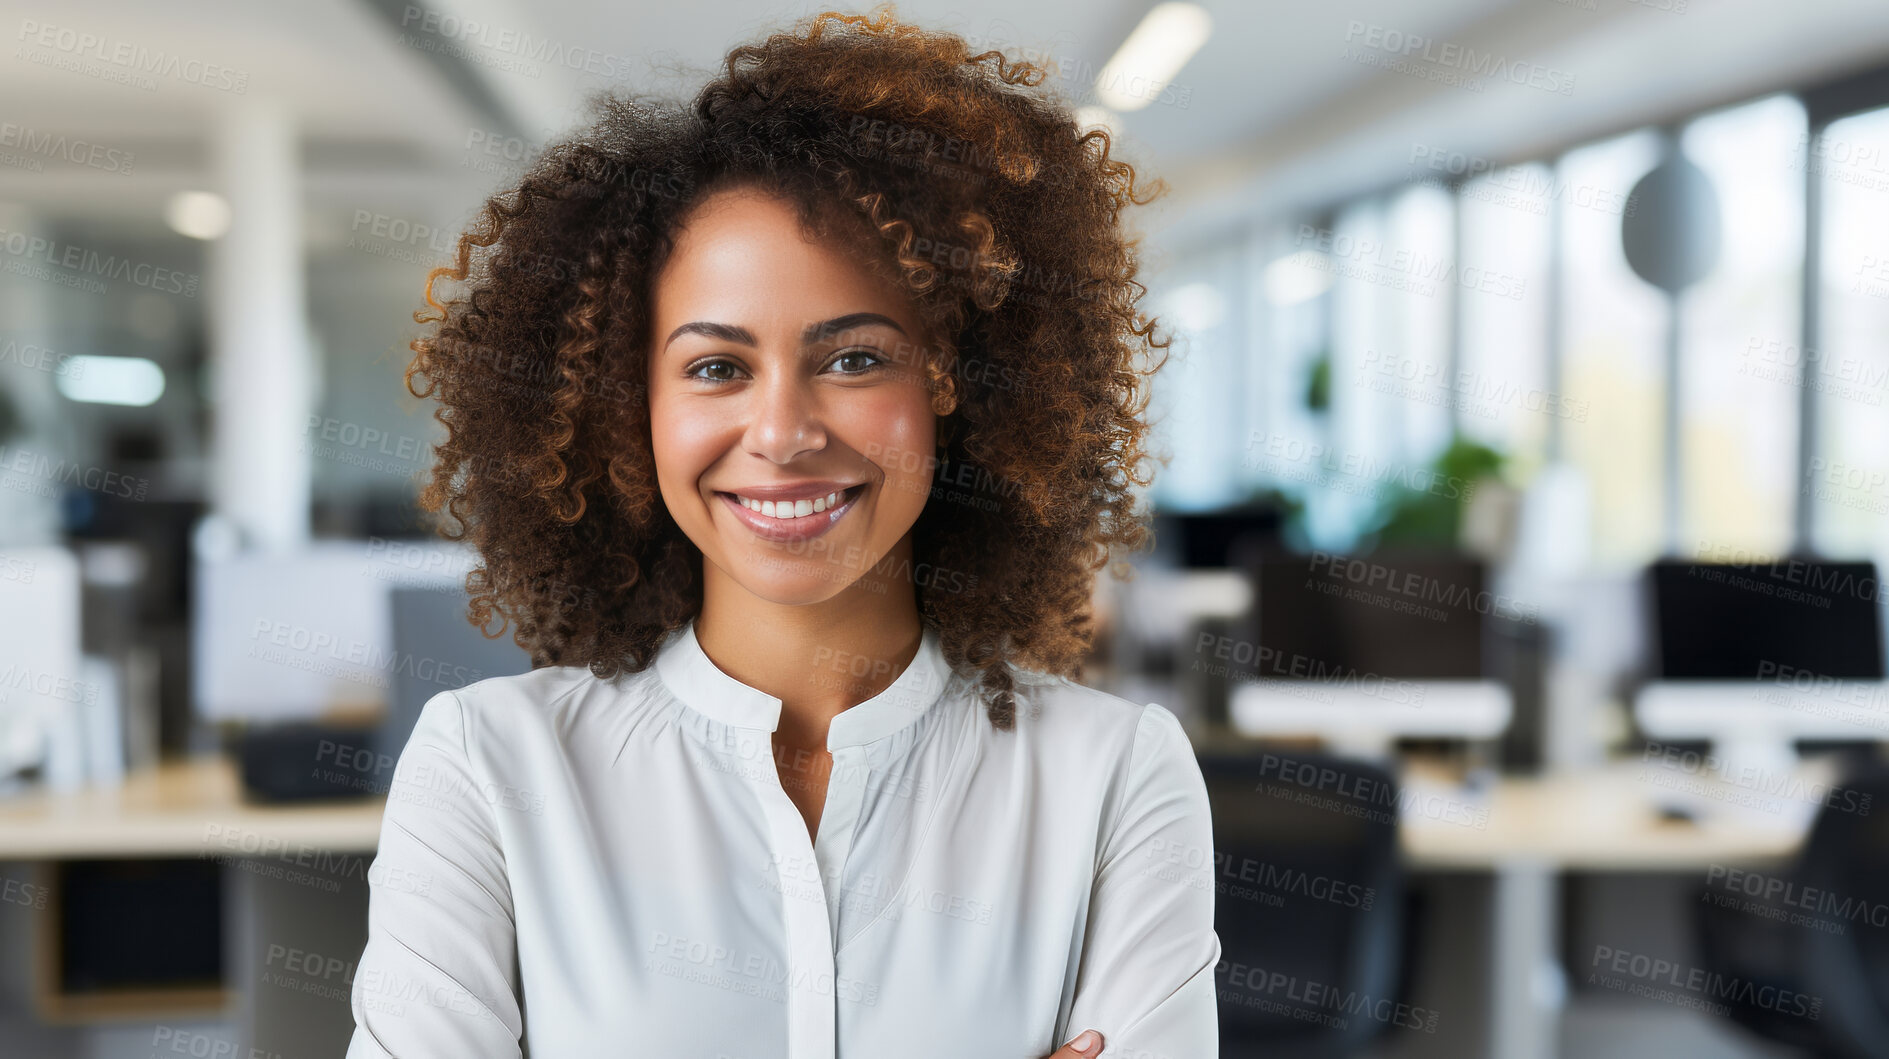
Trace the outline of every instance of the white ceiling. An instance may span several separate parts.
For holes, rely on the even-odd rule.
[[[1212,239],[1235,211],[1259,217],[1298,207],[1323,204],[1398,181],[1408,175],[1414,145],[1461,152],[1499,164],[1546,156],[1572,144],[1776,90],[1812,84],[1889,61],[1889,8],[1874,0],[1647,0],[1684,6],[1679,14],[1627,0],[1534,0],[1501,5],[1473,25],[1439,33],[1437,39],[1572,75],[1572,90],[1564,95],[1520,85],[1489,83],[1481,93],[1392,73],[1366,71],[1341,92],[1217,148],[1194,154],[1173,179],[1177,193],[1162,211],[1165,236],[1176,243]],[[1336,55],[1329,27],[1305,43]]]
[[[1503,161],[1686,110],[1889,60],[1889,17],[1878,0],[1689,0],[1680,15],[1624,0],[1432,0],[1428,3],[1203,0],[1216,19],[1213,37],[1175,80],[1189,91],[1186,107],[1158,103],[1124,118],[1127,157],[1166,179],[1174,191],[1142,223],[1173,245],[1214,237],[1235,213],[1258,216],[1380,186],[1404,174],[1412,143],[1434,144]],[[172,191],[209,184],[207,141],[220,109],[249,96],[281,99],[297,114],[308,147],[307,197],[312,215],[370,207],[462,220],[495,180],[466,168],[468,138],[496,124],[417,44],[444,40],[412,25],[402,41],[403,0],[308,0],[267,4],[230,0],[179,0],[161,5],[99,0],[78,8],[3,0],[9,47],[0,60],[0,120],[134,150],[139,160],[130,176],[48,162],[45,173],[0,166],[0,200],[16,200],[68,221],[159,228],[159,209]],[[595,49],[621,62],[625,77],[610,81],[542,63],[520,72],[491,68],[505,53],[472,44],[476,84],[534,140],[579,121],[587,93],[608,85],[686,96],[729,49],[827,5],[738,0],[701,4],[496,0],[432,0],[434,8],[503,32]],[[1047,50],[1082,75],[1070,89],[1079,94],[1147,7],[1150,0],[907,0],[899,16],[1010,49]],[[1576,86],[1565,96],[1497,82],[1478,93],[1365,66],[1342,55],[1353,22],[1381,27],[1571,72]],[[119,43],[227,66],[249,76],[242,96],[162,77],[152,91],[19,59],[29,23],[49,24]]]

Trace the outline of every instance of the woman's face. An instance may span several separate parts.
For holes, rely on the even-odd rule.
[[[932,483],[937,424],[921,356],[927,340],[910,298],[859,262],[849,248],[812,243],[803,236],[792,204],[761,191],[743,188],[713,194],[692,211],[654,285],[649,394],[654,457],[660,491],[670,513],[712,566],[754,595],[782,604],[814,603],[834,597],[874,569],[907,535],[926,502]]]

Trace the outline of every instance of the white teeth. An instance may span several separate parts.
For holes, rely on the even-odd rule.
[[[784,501],[759,501],[736,494],[738,501],[745,507],[766,516],[785,520],[822,512],[840,505],[843,489],[812,500]]]

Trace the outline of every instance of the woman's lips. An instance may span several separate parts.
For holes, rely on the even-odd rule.
[[[725,492],[716,493],[732,514],[758,536],[771,541],[799,541],[813,539],[826,533],[851,510],[866,488],[865,483],[845,490],[841,502],[826,511],[788,519],[783,519],[764,515],[743,505],[734,494]]]

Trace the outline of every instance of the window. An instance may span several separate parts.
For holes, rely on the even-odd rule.
[[[1353,382],[1392,400],[1377,402],[1376,438],[1388,440],[1388,448],[1376,448],[1374,454],[1386,460],[1402,459],[1424,467],[1448,445],[1452,430],[1449,394],[1451,305],[1464,279],[1454,240],[1454,205],[1448,192],[1427,183],[1398,193],[1389,202],[1385,217],[1387,262],[1391,272],[1404,282],[1382,284],[1378,289],[1380,328]]]
[[[1803,174],[1789,163],[1803,142],[1807,117],[1795,98],[1777,96],[1699,118],[1688,125],[1680,138],[1684,153],[1711,178],[1722,210],[1719,262],[1699,284],[1682,295],[1680,375],[1680,554],[1778,556],[1790,550],[1795,506],[1799,416],[1796,371],[1785,363],[1799,340],[1804,225]]]
[[[1460,430],[1467,438],[1504,453],[1521,479],[1546,458],[1552,418],[1584,420],[1588,410],[1563,400],[1548,375],[1547,350],[1552,217],[1548,213],[1556,205],[1552,170],[1539,164],[1508,168],[1465,183],[1457,196],[1461,215],[1462,265],[1469,273],[1460,307],[1461,353],[1451,390]]]
[[[1173,338],[1168,361],[1156,378],[1148,409],[1154,425],[1150,446],[1157,453],[1172,453],[1172,461],[1156,473],[1150,497],[1156,506],[1173,510],[1206,510],[1234,502],[1241,490],[1237,469],[1247,432],[1246,367],[1250,360],[1245,342],[1245,314],[1239,294],[1242,258],[1240,246],[1223,246],[1191,258],[1159,281],[1150,298],[1160,329]]]
[[[1318,225],[1306,221],[1265,228],[1252,249],[1255,266],[1249,273],[1248,303],[1255,307],[1254,358],[1250,404],[1257,416],[1250,426],[1246,455],[1241,462],[1243,482],[1256,489],[1285,486],[1259,457],[1271,437],[1307,439],[1320,436],[1329,405],[1329,326],[1330,289],[1333,281],[1330,256],[1316,249],[1319,239]]]
[[[1834,122],[1813,142],[1803,101],[1781,93],[1700,115],[1677,128],[1676,148],[1711,179],[1720,210],[1719,251],[1708,273],[1674,302],[1630,269],[1621,244],[1635,185],[1663,156],[1665,135],[1647,128],[1572,149],[1553,164],[1528,163],[1485,172],[1453,188],[1427,181],[1346,202],[1329,219],[1259,227],[1241,250],[1216,250],[1192,260],[1170,294],[1176,320],[1190,320],[1187,360],[1167,405],[1176,460],[1166,476],[1170,503],[1211,507],[1268,486],[1302,499],[1309,538],[1321,548],[1353,547],[1382,502],[1459,436],[1503,453],[1513,485],[1526,486],[1539,466],[1558,459],[1586,481],[1590,564],[1597,573],[1628,572],[1662,554],[1775,557],[1802,543],[1825,555],[1889,557],[1889,244],[1889,107]],[[1816,179],[1821,203],[1818,347],[1801,351],[1807,172]],[[1669,377],[1669,324],[1677,311],[1677,376]],[[1799,442],[1810,409],[1808,471]]]
[[[1373,200],[1355,204],[1338,215],[1332,227],[1329,250],[1334,277],[1332,296],[1329,429],[1322,438],[1310,439],[1318,454],[1305,459],[1316,478],[1305,494],[1308,533],[1316,543],[1328,547],[1348,547],[1377,504],[1386,459],[1397,459],[1396,434],[1384,418],[1395,413],[1394,398],[1357,383],[1384,352],[1390,305],[1381,292],[1385,285],[1412,282],[1411,276],[1383,266],[1386,230],[1382,201]]]
[[[1794,345],[1782,355],[1794,372],[1800,365],[1816,405],[1817,431],[1808,480],[1802,485],[1803,501],[1810,505],[1811,536],[1817,550],[1832,555],[1889,557],[1889,384],[1889,244],[1883,237],[1889,226],[1889,107],[1833,122],[1804,157],[1818,177],[1822,204],[1819,349],[1797,351]]]
[[[1668,310],[1665,295],[1633,274],[1622,250],[1620,211],[1612,209],[1659,160],[1659,139],[1651,131],[1640,131],[1569,152],[1559,163],[1555,196],[1561,215],[1563,270],[1562,340],[1565,394],[1575,407],[1588,410],[1586,418],[1562,422],[1566,458],[1581,471],[1588,484],[1593,518],[1591,555],[1596,568],[1620,570],[1639,566],[1663,551],[1665,351]]]

